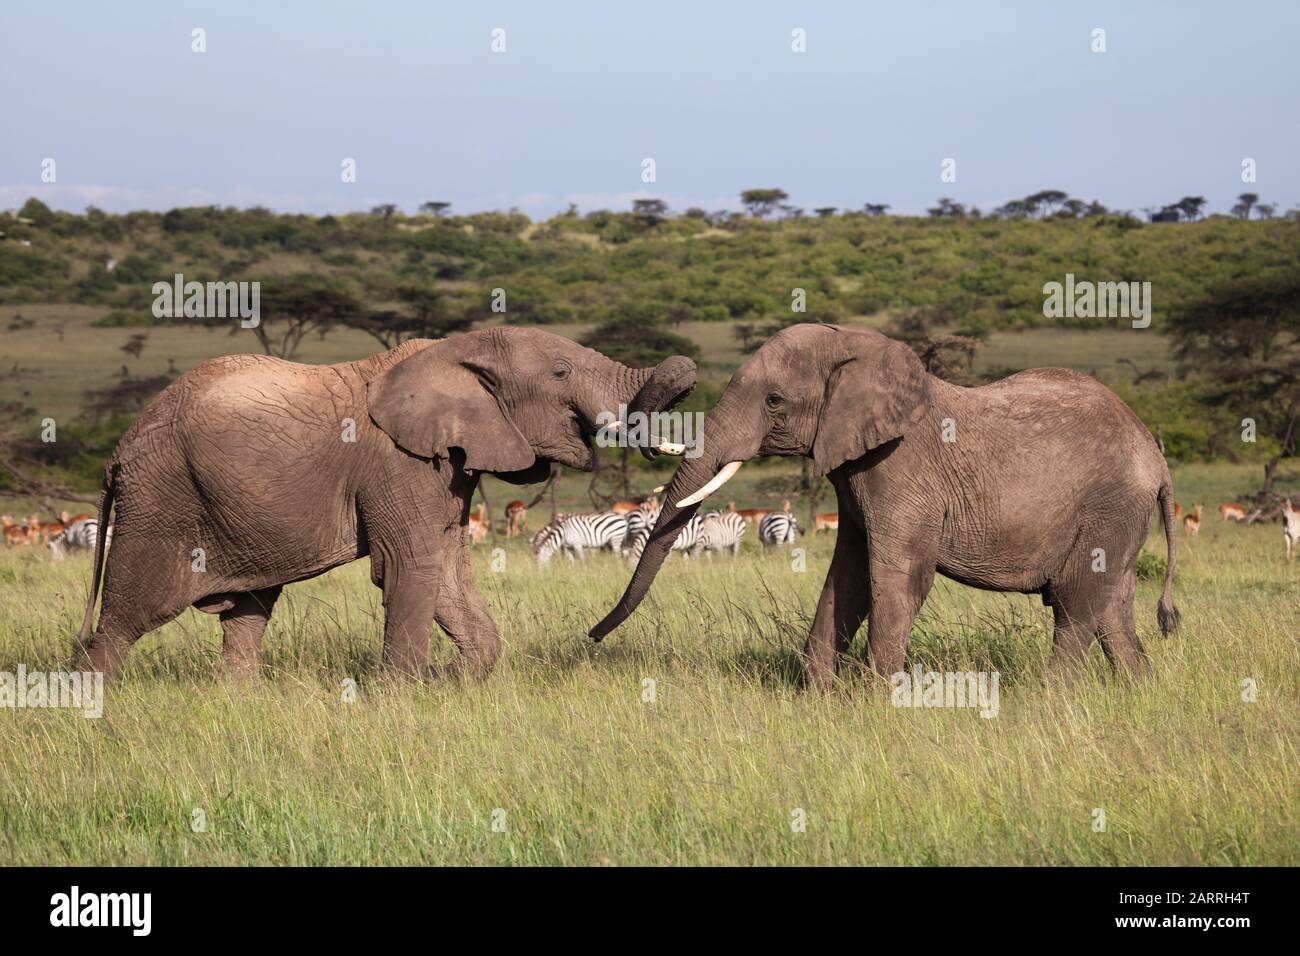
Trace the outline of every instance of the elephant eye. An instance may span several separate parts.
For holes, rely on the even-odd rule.
[[[774,410],[782,404],[783,400],[781,396],[775,393],[771,393],[766,398],[766,404],[768,408]]]
[[[553,366],[552,375],[556,380],[564,380],[570,375],[570,368],[566,363],[558,362]]]

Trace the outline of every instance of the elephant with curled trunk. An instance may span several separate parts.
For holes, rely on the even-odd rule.
[[[1171,480],[1165,461],[1144,425],[1116,395],[1086,375],[1063,369],[1033,369],[979,388],[962,388],[929,375],[910,348],[875,332],[820,325],[797,325],[772,337],[736,372],[704,424],[701,456],[683,461],[665,492],[666,503],[620,604],[590,632],[597,641],[627,618],[645,596],[676,535],[706,497],[756,455],[808,456],[835,488],[839,507],[838,540],[802,658],[806,683],[819,688],[831,685],[841,655],[867,618],[869,661],[881,676],[902,672],[909,632],[938,572],[957,582],[989,590],[1040,594],[1055,616],[1052,668],[1076,672],[1096,638],[1112,664],[1141,672],[1149,666],[1134,625],[1135,563],[1158,501],[1163,520],[1169,560],[1157,617],[1166,634],[1177,622],[1171,591],[1176,549]]]
[[[372,581],[382,589],[385,614],[383,661],[388,670],[423,677],[435,620],[460,650],[452,673],[485,676],[500,654],[500,640],[485,603],[472,583],[465,532],[470,501],[484,472],[521,485],[545,480],[554,462],[590,471],[598,416],[620,410],[647,413],[668,409],[694,388],[695,363],[676,355],[652,369],[632,369],[555,334],[501,327],[435,341],[413,340],[371,358],[332,366],[307,366],[264,356],[238,355],[208,361],[166,387],[125,434],[106,469],[93,582],[79,641],[91,668],[112,674],[136,639],[192,606],[221,617],[225,662],[239,675],[255,670],[263,630],[283,586],[369,555]],[[103,600],[98,625],[87,643],[103,569]],[[104,533],[114,507],[117,521],[105,566]]]

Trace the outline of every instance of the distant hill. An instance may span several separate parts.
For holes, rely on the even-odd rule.
[[[438,308],[453,316],[521,323],[593,323],[627,318],[656,323],[834,321],[891,310],[928,309],[944,324],[970,334],[1047,325],[1116,328],[1111,318],[1045,318],[1043,286],[1072,272],[1079,280],[1151,282],[1156,315],[1198,301],[1213,287],[1247,275],[1300,271],[1300,222],[1284,219],[1247,221],[1219,216],[1183,224],[1144,224],[1131,217],[1114,215],[1046,219],[936,218],[848,215],[769,221],[737,216],[719,220],[604,212],[562,215],[537,223],[520,214],[300,216],[252,210],[198,208],[119,215],[58,213],[29,203],[23,219],[0,217],[0,305],[67,303],[104,305],[146,318],[153,284],[181,271],[187,279],[231,281],[310,273],[335,279],[369,307],[396,302],[413,283],[436,291]],[[506,313],[491,311],[492,289],[506,290]],[[791,313],[794,289],[804,289],[805,312]]]

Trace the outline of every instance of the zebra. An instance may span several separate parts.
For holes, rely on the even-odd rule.
[[[686,524],[678,534],[671,547],[670,551],[681,551],[684,559],[699,552],[701,529],[705,519],[697,513]],[[641,512],[644,524],[639,526],[627,552],[632,561],[639,561],[652,530],[660,515],[660,508]]]
[[[562,512],[556,514],[549,522],[532,535],[530,539],[530,547],[535,554],[538,552],[541,546],[548,538],[554,534],[556,529],[561,522],[568,519],[571,515]]]
[[[733,557],[738,556],[742,539],[746,531],[747,523],[741,515],[734,512],[711,512],[705,516],[701,525],[699,543],[702,550],[711,557],[713,551],[730,550]]]
[[[99,527],[98,519],[93,517],[74,521],[50,539],[48,545],[55,560],[63,560],[69,551],[87,549],[93,552],[96,545]],[[110,524],[105,535],[105,551],[111,543],[113,529]]]
[[[770,513],[761,519],[758,526],[758,534],[760,542],[766,546],[776,545],[781,546],[795,542],[798,531],[797,521],[793,515],[783,511]]]
[[[587,550],[609,549],[618,552],[622,552],[627,533],[627,522],[625,516],[610,512],[598,512],[571,516],[545,529],[536,546],[538,564],[545,567],[556,553],[563,551],[570,560],[584,559]]]
[[[643,531],[648,535],[654,519],[650,517],[646,508],[642,507],[625,515],[627,530],[623,550],[624,554],[629,553],[637,540],[641,536]],[[657,509],[653,515],[657,517]]]

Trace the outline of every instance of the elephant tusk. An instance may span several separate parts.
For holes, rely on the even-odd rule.
[[[660,485],[653,489],[652,493],[657,495],[663,493],[666,489],[666,485]]]
[[[611,435],[616,435],[625,427],[625,423],[620,420],[615,420],[602,428]]]
[[[672,456],[681,456],[685,454],[687,448],[684,444],[669,442],[663,442],[656,448],[660,453]]]
[[[678,508],[682,508],[698,504],[715,492],[734,476],[744,462],[740,461],[732,461],[724,466],[709,482],[693,494],[676,503]]]

